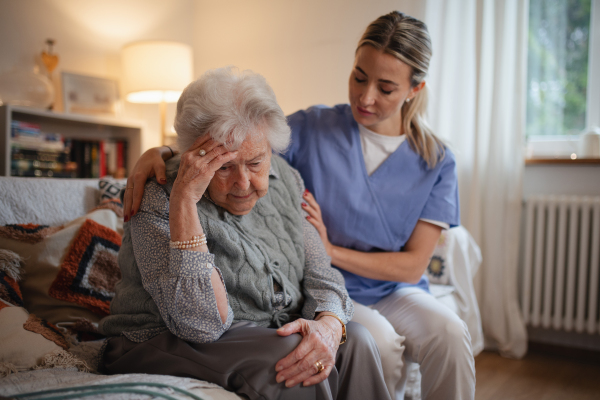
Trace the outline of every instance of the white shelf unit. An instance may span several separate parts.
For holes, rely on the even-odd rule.
[[[112,139],[126,140],[128,142],[127,163],[126,168],[128,172],[133,166],[141,154],[141,139],[143,126],[143,122],[112,117],[89,116],[85,115],[60,113],[18,106],[5,105],[0,107],[0,176],[10,176],[11,168],[11,122],[15,120],[23,122],[38,124],[43,132],[60,134],[67,138],[92,141]]]

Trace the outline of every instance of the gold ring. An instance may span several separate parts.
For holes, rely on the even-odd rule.
[[[127,187],[126,190],[131,189],[132,189],[133,191],[134,187]]]
[[[322,361],[317,361],[315,364],[315,365],[317,368],[317,374],[321,373],[324,369],[324,367],[321,362]]]
[[[206,151],[203,149],[202,149],[197,153],[202,157],[206,155]]]

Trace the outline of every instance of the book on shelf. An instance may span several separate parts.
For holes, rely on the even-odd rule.
[[[62,151],[50,150],[42,150],[30,149],[12,146],[11,151],[11,160],[35,160],[45,162],[61,162],[63,163],[71,161],[70,154],[70,147],[69,147]]]
[[[11,175],[15,176],[34,177],[49,177],[72,178],[76,178],[77,176],[76,170],[78,165],[72,162],[41,161],[37,160],[24,160],[26,159],[17,160],[13,159],[11,162]]]
[[[78,166],[77,173],[78,177],[83,178],[97,178],[108,175],[112,175],[116,178],[123,178],[126,176],[127,154],[127,142],[123,140],[114,140],[92,141],[72,139],[71,150],[72,158]]]
[[[118,139],[96,140],[87,140],[71,138],[65,138],[60,134],[42,132],[39,125],[20,121],[13,121],[11,125],[11,176],[17,176],[79,178],[98,178],[109,175],[119,178],[126,177],[127,153],[128,141]]]
[[[26,123],[19,121],[12,121],[11,126],[11,143],[13,147],[41,150],[47,150],[51,151],[56,150],[61,151],[65,149],[65,141],[62,135],[57,133],[47,133],[41,131],[39,125],[30,123]]]

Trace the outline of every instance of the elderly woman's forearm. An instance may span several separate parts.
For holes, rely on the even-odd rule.
[[[217,307],[223,323],[225,323],[227,319],[228,313],[228,302],[227,295],[225,287],[217,270],[213,268],[211,276],[211,281],[217,304]]]
[[[313,319],[315,314],[322,311],[329,311],[334,313],[346,323],[350,321],[353,315],[353,306],[349,296],[345,288],[343,277],[339,271],[331,267],[331,260],[324,248],[318,233],[314,227],[307,221],[303,219],[303,227],[305,250],[305,269],[304,282],[305,302],[302,313],[305,319]]]
[[[146,190],[141,210],[130,222],[131,235],[134,253],[144,288],[152,297],[164,321],[171,332],[186,340],[197,343],[204,343],[216,340],[228,329],[233,319],[233,314],[229,306],[223,283],[212,254],[208,252],[183,250],[169,247],[170,231],[170,204],[164,190],[157,183],[149,182],[146,186]]]
[[[179,199],[174,195],[169,204],[169,224],[171,241],[185,241],[190,239],[194,236],[199,236],[204,234],[204,231],[199,221],[197,213],[196,204],[192,202]],[[190,249],[190,251],[196,251],[209,252],[206,244]]]
[[[195,204],[189,202],[172,200],[170,203],[170,232],[172,241],[183,241],[188,240],[194,236],[199,236],[204,233],[203,229],[199,221]],[[211,276],[211,281],[217,304],[217,307],[223,323],[227,320],[228,304],[226,290],[221,278],[215,268]],[[208,252],[208,248],[205,243],[201,245],[185,251],[193,251]]]

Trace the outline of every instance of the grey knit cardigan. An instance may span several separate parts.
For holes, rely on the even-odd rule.
[[[250,321],[264,327],[278,327],[293,319],[299,317],[304,300],[301,289],[305,262],[303,230],[303,219],[297,180],[288,164],[280,156],[272,155],[271,167],[277,176],[269,176],[269,189],[266,195],[259,199],[250,213],[243,216],[232,215],[206,198],[197,203],[198,217],[207,237],[209,250],[215,257],[215,264],[221,271],[234,317],[234,322]],[[166,326],[153,299],[143,287],[141,277],[133,252],[129,230],[126,229],[118,260],[123,279],[117,284],[117,294],[111,303],[111,311],[119,312],[102,319],[100,328],[103,333],[110,336],[141,330],[164,330]],[[167,183],[162,187],[169,196],[179,167],[180,157],[176,156],[167,162]],[[282,289],[284,297],[283,307],[273,307],[274,282]]]

